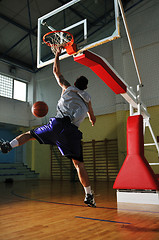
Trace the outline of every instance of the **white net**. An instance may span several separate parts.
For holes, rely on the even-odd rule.
[[[45,43],[49,46],[51,47],[51,50],[55,55],[57,50],[60,46],[61,47],[65,48],[72,39],[72,37],[69,33],[65,32],[53,32],[45,36]]]

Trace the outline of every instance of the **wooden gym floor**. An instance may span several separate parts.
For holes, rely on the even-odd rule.
[[[149,206],[133,205],[124,205],[117,209],[116,194],[112,187],[113,183],[100,182],[92,183],[92,186],[95,192],[97,207],[95,208],[86,207],[83,203],[84,193],[82,188],[79,182],[59,181],[25,181],[21,182],[14,182],[13,184],[5,183],[0,183],[0,240],[70,240],[74,239],[78,240],[103,240],[107,239],[114,240],[159,240],[159,206],[147,205]]]

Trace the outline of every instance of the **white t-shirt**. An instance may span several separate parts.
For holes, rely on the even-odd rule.
[[[58,118],[62,118],[65,116],[69,116],[71,120],[72,123],[78,127],[79,127],[80,123],[84,120],[87,115],[88,109],[88,103],[91,99],[90,95],[85,91],[79,89],[73,86],[69,86],[65,91],[58,102],[57,107],[57,112],[56,117]]]

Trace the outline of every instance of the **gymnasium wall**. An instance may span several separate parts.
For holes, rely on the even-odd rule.
[[[143,1],[126,12],[127,20],[140,72],[144,87],[142,89],[142,101],[146,104],[151,115],[151,124],[156,136],[159,135],[158,119],[159,105],[159,80],[158,82],[159,70],[158,64],[159,56],[159,17],[158,19],[159,4],[158,0],[148,1],[148,0]],[[91,126],[87,119],[82,123],[81,128],[83,132],[84,141],[95,139],[100,140],[106,138],[110,139],[117,138],[118,140],[119,162],[121,166],[126,154],[126,122],[129,115],[129,106],[121,96],[116,95],[106,86],[104,82],[95,75],[91,70],[86,67],[74,62],[72,57],[61,61],[61,71],[66,79],[72,84],[79,75],[84,75],[89,79],[88,92],[92,97],[92,103],[97,119],[96,127]],[[29,88],[28,91],[28,99],[29,103],[21,103],[5,99],[0,97],[0,110],[5,105],[6,113],[0,115],[0,122],[14,124],[21,126],[33,127],[47,122],[50,117],[55,115],[56,111],[56,105],[61,93],[61,89],[57,84],[52,72],[52,66],[49,65],[35,74],[29,73],[21,69],[16,71],[16,76],[27,80]],[[136,87],[138,81],[131,55],[123,24],[121,19],[121,38],[93,49],[91,50],[107,59],[107,60],[130,86],[136,91]],[[33,142],[26,145],[27,161],[30,167],[40,173],[40,178],[49,178],[50,174],[49,157],[49,146],[40,146],[38,142]],[[30,110],[31,104],[37,100],[42,100],[48,103],[49,108],[49,112],[46,118],[39,120],[32,116]],[[158,161],[156,152],[153,146],[145,149],[145,154],[148,161]],[[9,66],[0,63],[1,72],[3,72],[10,75]],[[146,129],[145,141],[150,142],[152,141],[149,133]],[[156,167],[155,171],[159,171]]]
[[[8,65],[2,62],[0,62],[0,74],[3,74],[7,76],[22,80],[28,83],[28,94],[27,98],[28,102],[24,102],[13,99],[7,98],[0,96],[0,123],[13,124],[13,125],[26,126],[30,126],[30,122],[32,119],[32,115],[30,109],[33,99],[33,93],[34,75],[31,73],[21,69],[17,68],[15,74],[11,74],[11,66]]]

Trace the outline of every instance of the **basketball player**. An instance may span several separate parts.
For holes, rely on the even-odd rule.
[[[79,179],[84,188],[85,192],[85,196],[84,203],[95,208],[96,204],[92,192],[90,184],[88,175],[84,165],[83,158],[81,143],[82,135],[78,128],[80,124],[88,114],[89,119],[93,127],[95,125],[96,119],[94,115],[91,103],[91,99],[88,93],[83,90],[87,89],[88,80],[86,77],[82,76],[77,79],[72,87],[69,82],[65,80],[63,76],[60,71],[59,58],[60,52],[61,54],[61,49],[59,48],[56,53],[53,68],[53,72],[58,84],[62,88],[62,92],[61,97],[57,105],[57,113],[55,118],[51,118],[48,124],[22,134],[18,136],[10,142],[2,140],[0,142],[0,146],[2,153],[7,153],[13,148],[22,145],[30,140],[38,140],[42,144],[49,144],[53,145],[56,144],[63,155],[71,159],[77,171]]]

